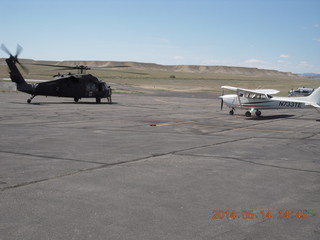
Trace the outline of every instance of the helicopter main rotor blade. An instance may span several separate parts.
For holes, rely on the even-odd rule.
[[[68,69],[72,69],[75,67],[73,66],[58,65],[51,64],[47,64],[35,63],[27,63],[25,64],[34,65],[44,66],[55,67],[59,67]]]
[[[101,69],[116,68],[124,68],[129,67],[131,66],[117,65],[116,66],[112,66],[98,67],[90,67],[93,69]]]
[[[136,72],[122,71],[113,70],[105,69],[97,69],[95,70],[99,70],[111,72],[124,73],[133,74],[144,75],[148,75],[148,73],[142,73]]]
[[[83,69],[87,70],[94,69],[102,69],[115,68],[119,68],[130,67],[128,66],[119,65],[113,66],[98,67],[94,67],[82,65],[71,66],[61,65],[50,64],[34,63],[26,63],[32,65],[44,66],[55,67],[59,67],[69,69]]]
[[[112,70],[112,68],[128,68],[131,66],[119,65],[107,66],[101,67],[97,67],[81,65],[72,66],[60,65],[51,64],[33,63],[28,63],[26,64],[42,66],[47,66],[51,67],[60,68],[55,70],[68,70],[73,69],[86,70],[90,70],[90,69],[94,70],[118,72],[135,74],[144,75],[149,75],[146,73],[140,73],[134,72],[120,71]],[[52,71],[50,70],[52,69],[48,70],[46,71]]]
[[[44,69],[44,71],[52,71],[65,70],[70,70],[70,68],[59,68],[57,69]]]

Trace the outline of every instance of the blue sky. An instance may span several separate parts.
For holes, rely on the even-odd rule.
[[[105,60],[151,62],[170,65],[175,64],[220,65],[264,68],[298,73],[307,72],[320,73],[320,0],[314,0],[57,0],[51,1],[47,0],[1,0],[0,29],[1,29],[0,42],[4,44],[15,53],[17,42],[24,48],[20,58],[30,58],[38,60]],[[5,53],[1,52],[0,57],[6,57]]]

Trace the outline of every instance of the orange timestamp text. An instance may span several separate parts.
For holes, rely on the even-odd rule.
[[[300,219],[307,219],[308,217],[308,212],[305,210],[292,211],[286,210],[273,211],[269,210],[256,211],[250,210],[244,210],[240,211],[232,210],[231,211],[227,210],[216,210],[212,211],[212,219],[216,220],[223,219],[266,219],[276,217],[280,219],[291,219],[295,218]]]

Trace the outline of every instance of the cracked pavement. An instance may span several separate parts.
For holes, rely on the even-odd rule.
[[[74,104],[70,99],[37,97],[33,100],[33,104],[26,104],[27,94],[0,93],[1,107],[0,124],[1,130],[0,165],[0,239],[236,239],[320,239],[319,201],[320,197],[320,114],[314,110],[286,111],[275,110],[263,111],[261,119],[244,117],[244,111],[236,111],[235,116],[229,116],[227,107],[221,111],[218,97],[209,94],[193,95],[188,94],[160,93],[155,91],[147,94],[123,94],[113,95],[114,104],[95,104],[89,99]],[[219,219],[213,219],[214,211],[234,211],[238,212],[236,218],[224,216]],[[242,214],[252,210],[256,217],[245,220]],[[308,211],[307,219],[296,217],[297,211]],[[261,211],[271,211],[272,217],[263,219]],[[288,211],[290,218],[280,218],[279,211]]]

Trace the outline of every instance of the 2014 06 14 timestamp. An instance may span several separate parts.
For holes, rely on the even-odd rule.
[[[263,210],[256,212],[252,210],[244,210],[240,211],[232,210],[231,211],[227,210],[215,210],[211,212],[213,213],[211,218],[215,220],[228,219],[270,219],[274,217],[276,217],[280,219],[307,219],[308,217],[308,211],[306,210],[299,210],[295,211],[283,210],[275,211],[267,210]]]

